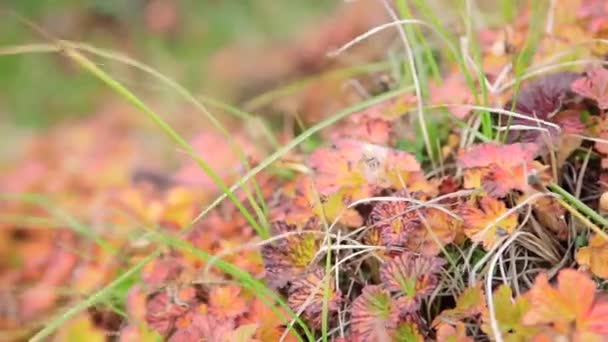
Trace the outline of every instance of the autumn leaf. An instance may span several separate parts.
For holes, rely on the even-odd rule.
[[[445,324],[452,324],[456,322],[464,320],[466,318],[471,318],[482,315],[486,311],[484,294],[481,285],[466,287],[456,300],[456,306],[451,309],[444,309],[434,320],[432,326],[437,328]]]
[[[209,297],[208,301],[209,305],[209,313],[219,319],[229,318],[228,319],[236,318],[243,315],[247,310],[247,303],[242,294],[241,293],[241,288],[235,285],[227,285],[225,286],[214,286],[209,292]]]
[[[368,197],[374,193],[378,188],[383,189],[387,188],[400,189],[407,185],[410,191],[428,190],[429,186],[419,164],[413,156],[406,152],[378,145],[366,143],[352,139],[342,139],[337,141],[329,148],[319,148],[309,158],[309,164],[314,173],[315,184],[320,194],[324,196],[328,196],[342,189],[346,191],[344,198],[350,201]]]
[[[332,128],[330,135],[330,140],[337,140],[343,138],[351,138],[375,144],[388,144],[392,139],[395,134],[392,123],[390,120],[380,117],[374,117],[367,114],[365,111],[361,113],[356,113],[349,116],[346,122],[338,127]]]
[[[176,225],[181,228],[188,226],[191,223],[195,216],[196,204],[201,202],[200,193],[198,195],[194,190],[181,187],[175,187],[168,190],[164,200],[164,206],[161,220]]]
[[[505,203],[489,196],[485,196],[478,200],[476,204],[467,203],[460,206],[459,212],[464,221],[464,232],[472,241],[482,243],[485,250],[491,250],[502,237],[510,235],[513,233],[518,224],[518,217],[516,213],[508,213]]]
[[[286,189],[285,198],[292,202],[282,202],[274,209],[275,217],[285,220],[290,223],[296,223],[304,221],[312,215],[319,217],[325,217],[330,223],[339,218],[341,223],[353,227],[358,227],[362,225],[362,219],[355,209],[347,207],[354,201],[369,197],[383,189],[400,189],[407,186],[410,191],[433,191],[432,187],[426,180],[418,162],[409,153],[352,139],[341,139],[328,148],[318,148],[309,158],[308,163],[314,173],[312,184],[308,178],[303,177]]]
[[[576,254],[576,262],[582,267],[591,271],[595,275],[603,279],[608,279],[608,241],[603,237],[599,235],[593,235],[589,240],[589,244],[585,247],[579,249]]]
[[[402,319],[398,324],[395,331],[392,335],[392,340],[399,342],[423,342],[425,341],[424,337],[421,332],[419,325],[415,321],[408,319]]]
[[[203,158],[213,169],[224,182],[229,183],[238,176],[243,167],[243,162],[232,143],[227,143],[224,135],[211,130],[207,130],[192,139],[191,144],[196,152],[200,153]],[[215,183],[200,167],[192,158],[191,156],[187,156],[183,162],[182,166],[175,174],[173,178],[178,184],[191,187],[193,186],[203,188],[209,193],[213,193],[219,190]],[[243,152],[246,158],[257,160],[262,156],[260,145],[254,143],[242,132],[239,131],[235,132],[231,132],[234,142]]]
[[[476,186],[481,185],[489,194],[499,197],[505,196],[508,192],[515,189],[525,192],[529,190],[528,177],[531,173],[540,168],[540,164],[534,163],[534,159],[539,152],[539,147],[531,143],[519,143],[507,145],[499,145],[487,143],[474,146],[460,152],[458,159],[458,165],[465,169],[465,186]]]
[[[319,235],[313,233],[297,233],[297,227],[281,222],[274,223],[274,229],[279,233],[286,233],[295,232],[298,234],[290,235],[281,239],[275,243],[263,245],[262,254],[264,261],[266,273],[266,277],[271,287],[278,288],[285,286],[287,282],[293,280],[308,269],[312,264],[319,249],[320,245]]]
[[[457,322],[454,326],[444,323],[440,324],[437,330],[437,342],[474,342],[473,338],[469,337],[466,333],[466,328],[463,322]]]
[[[456,237],[462,235],[462,221],[449,215],[445,212],[436,208],[426,207],[420,210],[420,214],[422,218],[420,224],[416,226],[414,230],[409,234],[405,246],[407,250],[427,256],[433,256],[439,254],[443,246],[453,242]]]
[[[273,311],[266,302],[256,297],[251,304],[250,309],[245,317],[241,320],[242,324],[248,325],[253,324],[257,325],[258,327],[255,333],[255,338],[264,342],[271,342],[278,341],[286,330],[286,323],[289,319],[289,314],[280,307],[275,307]],[[286,334],[285,341],[290,342],[298,341],[292,332],[287,332]]]
[[[223,338],[222,342],[249,342],[254,341],[254,336],[258,327],[254,322],[253,324],[242,325],[238,327],[234,330],[230,332],[225,336]]]
[[[465,119],[471,111],[471,108],[467,108],[466,106],[457,106],[460,105],[470,105],[474,104],[474,97],[470,90],[471,89],[467,83],[465,78],[462,74],[452,73],[442,81],[441,85],[439,85],[435,82],[430,83],[430,100],[433,105],[440,105],[447,104],[452,106],[446,106],[454,116],[459,119]]]
[[[156,332],[150,329],[144,325],[135,325],[131,324],[121,328],[119,335],[118,342],[129,342],[133,341],[150,342],[157,342],[163,338]]]
[[[333,125],[329,133],[329,141],[336,141],[345,138],[350,138],[373,144],[384,145],[390,144],[394,139],[396,135],[397,126],[396,121],[416,105],[416,98],[411,94],[404,94],[377,104],[358,112],[352,114],[343,120],[341,124]]]
[[[59,330],[57,340],[61,341],[72,342],[88,341],[95,342],[102,342],[106,341],[106,337],[103,331],[95,327],[90,318],[85,315],[83,315],[69,322]]]
[[[125,303],[128,315],[129,315],[130,319],[138,323],[142,322],[145,320],[147,305],[146,295],[143,291],[141,285],[136,285],[131,288],[127,294]]]
[[[592,33],[596,34],[600,33],[608,27],[608,18],[605,16],[608,15],[608,6],[604,1],[600,0],[587,0],[582,2],[581,3],[579,8],[576,13],[579,18],[584,20],[587,25],[587,29]]]
[[[167,291],[162,291],[152,296],[148,301],[146,305],[146,313],[145,320],[150,327],[162,335],[168,335],[175,327],[178,320],[188,313],[188,309],[184,306],[175,304]]]
[[[381,286],[373,285],[367,285],[359,296],[353,301],[351,323],[352,337],[354,341],[390,341],[390,333],[396,329],[399,312],[395,307],[389,292]]]
[[[19,299],[19,311],[22,318],[28,320],[33,318],[42,313],[46,312],[54,306],[59,298],[58,294],[58,290],[55,286],[42,283],[39,283],[25,290]]]
[[[330,148],[320,148],[316,150],[309,156],[308,163],[314,173],[314,181],[316,188],[322,196],[328,196],[342,189],[348,190],[350,196],[353,200],[363,198],[370,195],[372,190],[368,184],[360,166],[361,162],[363,162],[362,143],[352,139],[342,139],[335,142]]]
[[[311,178],[306,175],[302,175],[291,182],[283,186],[281,190],[282,195],[276,206],[271,209],[271,217],[277,221],[284,221],[289,224],[298,225],[304,225],[312,216],[323,217],[329,222],[333,222],[338,219],[340,223],[350,227],[358,227],[363,224],[363,220],[357,211],[352,208],[348,208],[349,203],[346,202],[347,189],[342,189],[322,199],[316,191],[315,186]]]
[[[168,340],[170,342],[208,341],[219,342],[223,342],[225,337],[235,330],[236,325],[233,319],[219,319],[207,314],[197,312],[193,312],[189,318],[189,322],[182,328],[177,329]]]
[[[416,228],[420,223],[416,211],[412,209],[409,203],[403,197],[403,201],[385,201],[376,203],[369,217],[371,229],[375,229],[379,230],[383,244],[388,247],[404,247],[408,238],[408,234]]]
[[[495,316],[501,335],[505,341],[525,341],[529,340],[538,332],[537,328],[524,325],[522,323],[523,316],[529,311],[531,306],[529,300],[525,297],[521,296],[515,299],[512,298],[512,293],[511,289],[508,285],[502,284],[493,294],[493,299]],[[493,332],[490,326],[490,319],[489,312],[484,312],[482,330],[487,334],[492,336]]]
[[[521,89],[517,94],[516,99],[510,101],[505,104],[504,109],[528,116],[530,119],[517,117],[503,116],[500,121],[502,126],[512,125],[516,125],[545,128],[551,137],[557,136],[558,132],[555,128],[540,122],[533,120],[536,119],[552,122],[554,117],[560,110],[573,96],[571,92],[571,85],[580,75],[573,72],[561,72],[557,73],[544,75],[525,85]],[[516,142],[529,143],[533,143],[539,146],[545,146],[544,138],[546,136],[541,132],[537,130],[510,130],[507,138],[507,142],[512,143]]]
[[[601,110],[608,110],[608,71],[602,67],[598,67],[587,70],[582,78],[579,78],[574,81],[571,86],[573,91],[580,95],[591,99],[597,102],[598,106]]]
[[[142,279],[147,285],[154,286],[161,286],[166,284],[167,282],[176,280],[182,272],[184,268],[179,259],[180,258],[169,256],[155,259],[145,266],[142,271]]]
[[[383,283],[389,291],[398,293],[400,301],[398,301],[398,309],[404,312],[413,312],[418,309],[421,300],[429,296],[436,287],[439,281],[439,274],[444,263],[443,258],[419,256],[409,252],[405,252],[400,255],[384,263],[381,268],[380,275]]]
[[[550,325],[557,333],[573,336],[574,341],[602,340],[608,337],[608,325],[605,320],[608,315],[608,300],[604,297],[596,295],[596,284],[584,274],[571,269],[564,269],[558,274],[556,288],[550,284],[547,276],[544,272],[538,275],[533,286],[526,295],[530,303],[531,308],[523,317],[523,323],[527,325],[543,326]]]
[[[568,98],[571,85],[580,75],[573,72],[561,72],[544,75],[527,84],[521,89],[517,95],[514,110],[515,112],[528,115],[528,116],[544,120],[548,119],[552,114],[556,114],[560,108]],[[531,120],[513,118],[513,123],[521,121],[525,124],[531,124]],[[510,110],[513,106],[513,99],[505,105],[505,109]]]
[[[457,161],[459,166],[465,169],[476,168],[484,168],[492,165],[496,165],[502,168],[507,168],[517,166],[523,163],[531,163],[539,153],[539,146],[529,143],[522,143],[498,145],[491,143],[485,143],[472,146],[459,152]]]
[[[323,269],[317,267],[317,269],[301,275],[295,279],[289,289],[288,296],[288,303],[294,312],[299,312],[303,310],[303,316],[313,329],[319,329],[321,325],[322,311],[325,293],[324,285],[326,280],[326,275]],[[328,284],[328,292],[327,307],[330,314],[338,310],[341,298],[340,291],[335,289],[335,282],[330,278]]]

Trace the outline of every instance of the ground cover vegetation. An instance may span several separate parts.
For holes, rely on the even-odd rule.
[[[83,71],[111,92],[108,100],[90,116],[57,124],[28,138],[25,147],[0,173],[0,301],[0,326],[9,340],[124,341],[602,341],[608,338],[608,168],[608,5],[602,0],[501,2],[488,8],[469,0],[450,5],[453,16],[443,15],[435,2],[418,0],[374,1],[360,0],[341,7],[288,44],[265,47],[255,68],[235,71],[239,47],[228,47],[227,78],[244,78],[235,95],[238,106],[194,94],[155,68],[121,53],[51,35],[40,24],[21,19],[44,37],[44,43],[0,47],[2,58],[55,56]],[[169,118],[104,66],[111,64],[130,68],[177,95],[195,120],[207,120],[206,128],[193,127],[192,120]],[[258,81],[266,89],[251,95]],[[275,87],[278,78],[293,80]]]

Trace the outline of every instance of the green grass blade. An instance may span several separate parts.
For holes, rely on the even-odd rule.
[[[260,162],[257,166],[252,169],[233,185],[230,188],[231,191],[235,191],[253,177],[279,159],[293,149],[308,139],[316,133],[328,127],[355,112],[357,112],[405,93],[412,88],[401,88],[383,94],[358,103],[335,114],[312,126],[281,148]],[[195,223],[202,218],[226,198],[227,194],[224,193],[217,198],[194,219]]]
[[[80,50],[88,52],[98,56],[129,65],[145,72],[155,77],[174,89],[197,108],[202,111],[215,127],[225,136],[235,152],[244,165],[249,169],[249,165],[243,152],[223,125],[212,115],[208,112],[201,102],[196,99],[188,90],[177,83],[151,67],[121,54],[106,50],[97,48],[87,44],[70,42],[71,41],[59,41],[59,45],[47,44],[28,44],[19,46],[7,47],[0,49],[0,55],[9,55],[25,53],[42,53],[67,51],[65,47],[86,60],[87,59],[75,50]],[[268,230],[268,224],[266,221],[266,216],[262,214],[268,210],[261,208],[252,197],[248,187],[244,187],[248,199],[252,207],[256,212],[258,218],[263,224],[264,229],[256,228],[257,234],[263,233]],[[245,117],[253,120],[253,116],[243,111],[235,111],[234,108],[224,104],[223,109],[232,114],[236,115],[241,118]],[[201,160],[194,154],[185,149],[191,157],[192,156],[199,165]],[[217,107],[222,103],[218,101],[212,101]],[[259,187],[253,179],[254,186],[258,187],[258,197],[261,198],[259,195]],[[122,86],[108,75],[107,78]],[[266,204],[262,201],[262,208]],[[61,46],[65,45],[63,51]],[[92,62],[92,67],[96,67]],[[103,72],[101,69],[97,68],[99,71]],[[166,127],[170,128],[167,124]]]
[[[515,84],[514,84],[513,89],[512,104],[510,110],[514,112],[523,76],[529,67],[534,56],[539,42],[542,37],[544,26],[544,14],[548,9],[542,6],[543,1],[538,1],[532,4],[532,12],[530,16],[530,26],[524,46],[517,56],[514,63]],[[507,121],[507,128],[501,137],[503,141],[507,138],[512,119],[510,116]]]
[[[250,111],[256,111],[272,103],[278,99],[295,93],[310,84],[317,81],[338,78],[348,78],[363,74],[385,71],[390,69],[390,64],[385,61],[364,65],[360,65],[332,70],[321,74],[303,78],[284,86],[266,92],[251,99],[244,103],[243,107]]]
[[[233,192],[228,189],[226,185],[212,168],[201,158],[197,155],[192,146],[168,125],[162,118],[119,82],[111,77],[94,63],[76,50],[68,45],[64,45],[64,53],[77,64],[92,74],[120,95],[126,100],[140,110],[152,121],[172,140],[192,157],[198,165],[218,186],[222,191],[236,206],[244,217],[262,238],[268,238],[268,232],[259,225],[253,218],[249,212],[238,199]]]

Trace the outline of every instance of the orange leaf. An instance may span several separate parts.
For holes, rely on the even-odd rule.
[[[437,85],[434,81],[430,85],[431,99],[431,103],[435,105],[445,104],[460,105],[470,105],[474,103],[474,97],[466,80],[462,74],[456,73],[451,73],[442,83],[441,85]],[[471,109],[463,106],[448,106],[448,108],[457,119],[465,119],[471,111]]]
[[[226,286],[217,286],[212,288],[209,294],[209,313],[218,318],[235,318],[244,314],[247,310],[247,303],[241,294],[241,288],[234,285],[228,285]]]
[[[406,185],[410,191],[426,190],[428,187],[420,166],[414,157],[409,153],[352,139],[340,139],[330,148],[317,149],[309,158],[309,163],[315,174],[315,183],[320,195],[327,196],[337,192],[342,189],[346,191],[344,198],[352,201],[370,196],[378,188],[394,188],[399,189]]]
[[[289,315],[279,307],[274,308],[284,314],[280,315],[278,314],[269,307],[269,306],[257,297],[253,302],[248,313],[241,323],[244,324],[250,323],[259,325],[255,335],[255,337],[261,341],[266,342],[274,342],[279,340],[285,330],[285,324],[289,322]],[[286,334],[285,342],[290,342],[297,341],[292,332]]]
[[[606,279],[608,278],[608,242],[601,236],[595,235],[590,238],[588,246],[579,249],[576,254],[576,260],[579,265],[585,268],[590,269],[593,274],[601,278]]]
[[[443,310],[433,321],[432,326],[437,328],[444,324],[450,324],[456,321],[462,321],[467,318],[471,318],[486,313],[486,306],[484,294],[481,285],[478,285],[473,287],[467,287],[459,296],[456,301],[456,308]]]
[[[86,315],[84,315],[68,323],[60,329],[57,338],[58,341],[75,342],[85,341],[98,342],[106,341],[106,337],[103,331],[97,328]]]
[[[525,325],[551,325],[558,333],[575,336],[575,340],[583,341],[582,336],[589,338],[601,336],[608,337],[608,301],[604,298],[596,296],[596,284],[584,274],[571,269],[565,269],[559,272],[556,288],[550,285],[546,274],[539,274],[534,285],[526,295],[530,300],[531,308],[522,319]]]
[[[324,270],[318,267],[317,269],[302,275],[293,281],[288,294],[288,303],[294,312],[299,312],[303,310],[303,316],[308,322],[312,328],[317,329],[321,327],[322,309],[325,295],[324,290],[324,281],[328,281]],[[330,278],[328,284],[328,296],[327,300],[329,313],[336,312],[341,299],[340,291],[335,289],[335,282]]]
[[[511,190],[516,189],[525,192],[529,189],[528,180],[528,175],[536,169],[542,168],[540,164],[535,163],[534,159],[539,152],[538,145],[530,143],[519,143],[507,145],[483,144],[471,147],[467,150],[461,151],[458,158],[459,165],[465,169],[465,187],[470,188],[476,188],[483,187],[489,194],[499,197],[505,196]]]
[[[437,342],[474,342],[473,338],[466,335],[466,328],[463,322],[457,322],[454,327],[453,325],[443,323],[438,327],[437,332]]]
[[[458,159],[458,163],[462,168],[486,167],[495,164],[502,168],[507,168],[527,163],[532,162],[539,152],[539,148],[536,144],[528,143],[521,143],[502,145],[487,143],[474,146],[460,152]]]
[[[506,215],[507,209],[503,201],[487,196],[482,198],[478,201],[478,205],[464,204],[460,206],[459,211],[464,221],[464,232],[470,239],[476,242],[481,242],[486,251],[492,249],[501,237],[512,234],[518,224],[518,218],[516,213],[511,213]]]
[[[598,67],[586,71],[585,76],[574,81],[571,86],[573,91],[585,97],[592,99],[596,101],[600,109],[604,110],[608,109],[608,71],[602,67]]]
[[[320,235],[309,232],[304,232],[285,237],[273,244],[267,244],[263,246],[262,251],[267,279],[271,287],[276,288],[281,288],[307,270],[313,263],[319,249],[320,243]],[[279,221],[272,226],[277,234],[290,233],[294,233],[298,231],[295,226]],[[304,230],[312,230],[306,226]]]

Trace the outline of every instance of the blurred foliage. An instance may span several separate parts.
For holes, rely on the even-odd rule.
[[[288,41],[297,28],[321,15],[333,5],[330,0],[313,0],[297,2],[283,2],[271,0],[185,0],[165,1],[177,9],[174,21],[169,28],[159,29],[151,28],[151,20],[169,20],[165,16],[169,15],[165,9],[148,14],[152,0],[9,0],[0,5],[0,13],[4,13],[0,22],[0,47],[4,47],[39,42],[44,42],[44,38],[26,26],[15,17],[7,14],[13,11],[26,17],[58,37],[80,41],[126,53],[141,61],[152,65],[194,91],[200,90],[206,81],[206,63],[211,55],[229,44],[244,41],[248,44],[260,44],[269,40],[278,41]],[[11,124],[28,127],[44,127],[60,119],[90,113],[102,99],[104,87],[93,78],[58,56],[31,54],[14,56],[0,56],[0,116],[8,119]],[[117,78],[131,86],[139,84],[131,80]]]

